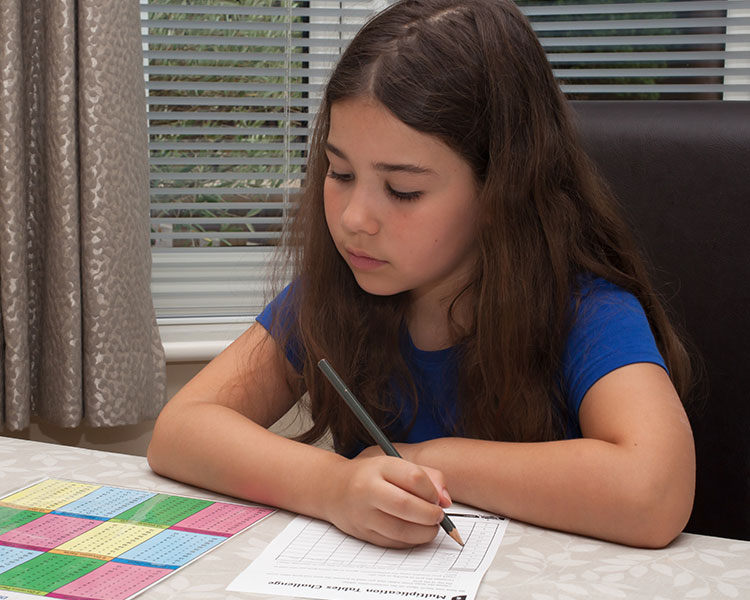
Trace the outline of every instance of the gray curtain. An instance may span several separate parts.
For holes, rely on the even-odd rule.
[[[2,423],[10,431],[27,427],[31,416],[62,427],[127,425],[155,417],[165,400],[165,365],[150,293],[150,268],[147,134],[138,0],[0,0],[0,314],[0,367]]]

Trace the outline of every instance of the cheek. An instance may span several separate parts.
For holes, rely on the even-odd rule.
[[[465,211],[454,211],[450,214],[446,214],[436,222],[432,223],[431,234],[425,244],[427,250],[448,259],[460,258],[476,249],[478,229],[474,217],[471,212]]]

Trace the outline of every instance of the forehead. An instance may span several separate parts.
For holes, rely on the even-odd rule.
[[[368,97],[359,97],[335,102],[330,109],[330,120],[327,141],[329,152],[348,160],[361,159],[376,163],[392,163],[417,165],[421,168],[433,170],[455,168],[457,163],[466,163],[459,155],[436,136],[421,132],[402,122],[380,102]]]

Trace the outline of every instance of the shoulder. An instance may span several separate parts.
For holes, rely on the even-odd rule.
[[[640,303],[633,294],[609,281],[599,277],[588,276],[580,279],[580,287],[574,294],[572,300],[574,307],[574,317],[575,321],[599,316],[603,313],[611,314],[638,315],[645,315]]]
[[[581,280],[580,288],[571,298],[571,318],[570,329],[564,347],[562,368],[563,384],[570,408],[576,413],[583,397],[590,387],[602,377],[618,368],[635,363],[654,363],[666,369],[665,362],[659,351],[646,314],[638,299],[631,293],[616,285],[601,278],[588,277]]]
[[[277,333],[273,330],[278,327],[284,330],[288,329],[292,325],[296,311],[294,308],[296,284],[293,282],[284,287],[281,292],[270,301],[255,319],[259,323],[272,334]]]
[[[299,284],[295,281],[287,285],[263,310],[256,318],[256,322],[264,327],[276,341],[282,345],[287,359],[295,370],[301,374],[304,365],[305,355],[299,334],[297,317],[298,313],[297,303],[299,292]]]
[[[589,345],[599,343],[604,343],[621,347],[625,344],[638,341],[643,336],[652,341],[653,338],[647,316],[638,299],[630,292],[602,278],[588,277],[581,280],[581,285],[571,299],[571,313],[570,330],[568,343]]]

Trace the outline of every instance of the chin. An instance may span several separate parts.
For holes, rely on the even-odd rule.
[[[369,294],[379,296],[394,296],[407,290],[404,287],[399,285],[394,282],[370,276],[359,275],[359,277],[355,271],[354,275],[358,285],[364,291]]]

